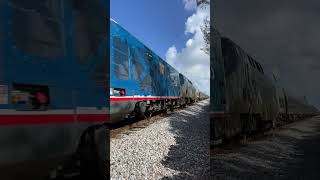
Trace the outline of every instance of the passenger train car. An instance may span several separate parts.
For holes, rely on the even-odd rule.
[[[176,70],[128,32],[117,23],[111,19],[110,32],[110,71],[112,75],[110,85],[110,106],[111,122],[113,123],[124,120],[125,117],[142,116],[148,116],[156,111],[169,109],[178,106],[183,106],[195,102],[197,98],[196,89],[190,80]]]
[[[304,101],[298,100],[296,97],[288,95],[288,92],[281,85],[280,81],[274,74],[266,72],[260,63],[255,60],[231,40],[225,37],[221,37],[216,30],[212,32],[211,67],[211,75],[215,76],[211,80],[211,105],[210,109],[211,131],[211,140],[212,144],[220,144],[225,140],[231,139],[239,135],[246,135],[272,128],[280,121],[294,120],[298,118],[308,117],[319,113],[316,108]]]
[[[0,148],[0,179],[34,179],[48,177],[52,171],[54,175],[59,175],[61,171],[56,171],[56,167],[65,167],[68,161],[80,161],[81,173],[88,175],[97,175],[106,176],[107,156],[108,131],[103,124],[109,121],[109,70],[107,34],[108,30],[106,21],[109,9],[107,1],[97,0],[26,0],[0,0]]]

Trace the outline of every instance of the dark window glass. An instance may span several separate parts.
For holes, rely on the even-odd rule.
[[[64,55],[64,38],[62,16],[62,4],[60,0],[44,0],[40,1],[32,0],[24,1],[26,0],[11,0],[10,6],[11,6],[13,12],[12,23],[12,30],[14,42],[18,49],[26,53],[34,56],[45,57],[60,57]]]
[[[264,73],[263,68],[260,63],[259,65],[261,73]]]
[[[251,57],[248,55],[247,57],[251,66],[253,66],[253,63]]]
[[[239,50],[235,44],[231,41],[228,39],[222,38],[221,45],[222,49],[222,53],[224,60],[225,72],[226,76],[230,75],[232,72],[236,71],[238,65],[241,59],[241,55],[239,54]]]
[[[255,60],[256,69],[260,72],[262,73],[261,65],[257,62]]]
[[[179,77],[178,73],[175,69],[170,66],[168,66],[169,69],[167,70],[171,73],[169,75],[171,84],[174,86],[178,86],[179,84]]]
[[[153,58],[152,54],[147,51],[148,52],[145,52],[144,56],[145,54],[145,60],[149,61],[150,62],[151,62]]]
[[[98,54],[98,49],[102,41],[106,34],[105,22],[105,17],[102,11],[103,11],[97,2],[99,0],[89,0],[91,1],[83,0],[73,0],[73,11],[74,19],[73,26],[75,38],[74,37],[75,43],[74,41],[75,47],[75,51],[77,59],[80,63],[89,63],[93,60],[89,57],[91,57]]]
[[[257,70],[258,68],[257,64],[255,60],[253,60],[253,61],[254,66]]]
[[[184,83],[184,78],[182,74],[179,74],[180,82],[182,86]]]
[[[159,76],[159,66],[157,64],[153,63],[149,64],[151,65],[150,68],[150,74],[152,79],[156,79],[157,76]]]
[[[255,69],[258,69],[258,66],[256,61],[252,59],[254,66]]]
[[[133,61],[132,59],[133,67],[133,72],[134,78],[135,80],[139,80],[140,79],[140,75],[144,72],[143,64],[142,66],[141,60],[138,56],[136,52],[135,53],[134,49],[131,49],[131,51],[133,54]]]
[[[160,61],[159,64],[159,70],[161,75],[164,75],[165,71],[165,67]]]
[[[50,18],[54,18],[54,19],[62,17],[61,8],[62,3],[61,0],[40,0],[42,1],[36,0],[27,0],[29,1],[23,0],[11,0],[12,4],[11,3],[12,6],[17,8],[20,9],[22,8],[27,11],[34,11],[35,13],[39,13],[43,16]]]
[[[152,80],[151,76],[152,70],[151,68],[152,56],[148,56],[150,55],[150,50],[145,47],[143,48],[139,48],[139,52],[142,57],[143,57],[142,61],[144,62],[146,66],[146,70],[145,75],[142,80],[140,85],[143,90],[145,90],[150,91],[152,88]]]
[[[119,80],[128,80],[129,78],[129,65],[128,58],[129,60],[128,51],[128,47],[126,42],[117,37],[116,36],[113,40],[114,50],[114,57],[115,73],[116,75]]]
[[[262,73],[262,68],[260,64],[258,63],[257,63],[259,71]]]
[[[11,99],[11,103],[15,105],[18,110],[46,110],[50,104],[50,99],[49,90],[48,86],[35,85],[25,84],[18,84],[14,83],[12,87]]]

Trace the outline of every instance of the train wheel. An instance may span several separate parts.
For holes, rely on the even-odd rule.
[[[103,126],[97,127],[92,127],[86,130],[83,134],[81,138],[81,143],[79,148],[80,152],[80,171],[81,177],[88,179],[99,179],[103,180],[105,179],[109,179],[110,175],[109,168],[110,167],[109,154],[108,156],[110,146],[109,145],[109,138],[110,136],[108,127]]]

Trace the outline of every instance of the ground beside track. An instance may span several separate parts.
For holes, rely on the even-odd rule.
[[[209,179],[210,173],[209,150],[209,120],[208,116],[209,100],[205,100],[197,103],[184,109],[178,110],[163,118],[149,125],[131,129],[111,140],[110,158],[111,160],[111,179]]]
[[[228,150],[223,153],[217,154],[211,156],[211,179],[320,179],[320,116],[319,116],[290,124],[278,129],[272,133],[271,132],[264,138],[248,142],[243,146]]]

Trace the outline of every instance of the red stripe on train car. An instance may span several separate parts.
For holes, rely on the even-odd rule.
[[[71,123],[82,122],[84,123],[105,122],[110,120],[110,115],[108,114],[80,114],[76,115],[72,114],[50,114],[32,115],[29,114],[25,115],[0,115],[0,126],[17,125],[35,125],[54,124]]]

